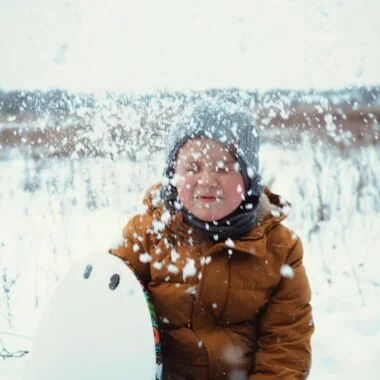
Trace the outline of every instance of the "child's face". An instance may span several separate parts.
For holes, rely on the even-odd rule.
[[[240,204],[244,198],[245,191],[243,179],[236,159],[226,147],[217,141],[203,138],[198,138],[187,141],[183,147],[179,150],[176,162],[174,182],[176,186],[179,198],[185,208],[196,217],[207,222],[220,220],[234,211]]]

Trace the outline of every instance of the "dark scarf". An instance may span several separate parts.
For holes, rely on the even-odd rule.
[[[217,241],[223,241],[229,238],[234,239],[238,238],[250,231],[256,222],[256,211],[259,200],[259,196],[251,196],[248,202],[246,199],[236,210],[224,218],[217,221],[206,222],[196,217],[185,209],[182,210],[185,223],[202,231],[210,240]],[[252,205],[247,208],[248,204]]]

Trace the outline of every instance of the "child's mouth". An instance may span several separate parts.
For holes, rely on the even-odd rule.
[[[218,199],[214,196],[208,196],[204,195],[206,196],[197,196],[196,199],[204,203],[210,203],[215,201]]]

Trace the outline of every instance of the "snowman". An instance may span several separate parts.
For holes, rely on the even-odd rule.
[[[161,349],[156,315],[147,293],[131,269],[118,257],[103,253],[89,256],[77,262],[57,288],[41,320],[37,334],[33,342],[33,349],[25,370],[24,380],[81,380],[85,379],[100,380],[111,379],[116,380],[135,379],[160,380],[162,372]]]

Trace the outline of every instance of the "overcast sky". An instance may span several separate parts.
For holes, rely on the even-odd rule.
[[[19,88],[32,89],[64,88],[76,91],[109,90],[142,92],[165,88],[177,90],[200,89],[212,87],[239,87],[247,89],[292,88],[335,88],[355,84],[380,84],[380,0],[152,0],[0,0],[0,88],[7,89]]]

